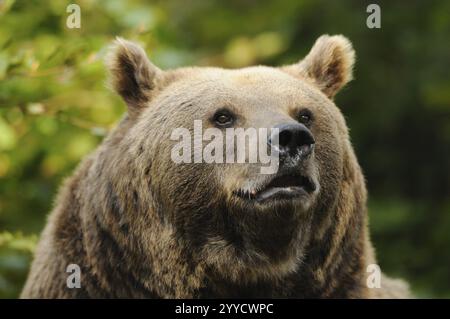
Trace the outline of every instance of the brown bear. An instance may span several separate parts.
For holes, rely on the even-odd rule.
[[[408,289],[404,283],[381,276],[380,286],[369,286],[370,265],[376,263],[368,232],[365,181],[351,145],[344,117],[332,101],[333,97],[352,77],[355,53],[346,37],[324,35],[318,39],[308,55],[300,62],[279,68],[260,66],[231,70],[209,67],[193,67],[162,71],[149,61],[144,51],[136,44],[118,38],[108,60],[113,87],[128,105],[128,113],[98,148],[80,164],[74,175],[67,180],[62,188],[36,251],[29,275],[21,296],[25,298],[218,298],[224,297],[305,298],[344,298],[407,297]],[[192,133],[195,120],[200,120],[204,128],[215,128],[222,131],[232,128],[276,128],[278,170],[271,174],[260,174],[261,163],[175,163],[170,155],[176,142],[170,137],[175,128],[186,128]],[[68,267],[71,263],[80,266],[80,283],[78,287],[68,286]]]

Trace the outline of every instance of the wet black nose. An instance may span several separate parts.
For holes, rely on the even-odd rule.
[[[313,148],[315,141],[311,132],[305,125],[298,123],[293,123],[291,124],[281,124],[274,127],[278,129],[278,133],[275,129],[270,138],[270,143],[271,145],[275,144],[276,139],[278,136],[278,145],[273,145],[278,148],[279,152],[281,156],[290,156],[292,157],[300,155],[302,158],[310,154]]]

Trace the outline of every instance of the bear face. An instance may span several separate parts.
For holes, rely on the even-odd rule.
[[[313,226],[318,215],[326,215],[335,204],[340,191],[346,163],[352,156],[346,125],[341,113],[331,100],[336,92],[351,79],[354,54],[349,42],[342,36],[321,36],[305,59],[293,65],[276,68],[259,66],[233,70],[214,68],[185,68],[163,72],[149,61],[141,48],[132,43],[119,39],[109,59],[113,87],[127,103],[129,111],[126,127],[118,136],[117,158],[113,156],[103,159],[110,171],[106,172],[108,183],[125,186],[119,193],[134,193],[123,196],[137,202],[142,215],[141,224],[136,225],[145,241],[145,232],[153,232],[156,226],[166,229],[189,251],[191,261],[202,264],[214,276],[233,281],[256,281],[262,278],[281,278],[295,271],[304,257],[306,247],[317,229]],[[174,163],[171,154],[177,142],[170,138],[175,128],[184,128],[193,133],[195,121],[201,121],[202,129],[214,128],[224,132],[229,128],[279,129],[277,147],[288,149],[280,159],[278,170],[271,174],[260,174],[262,163]],[[203,150],[194,148],[191,154],[192,158]],[[125,187],[138,184],[133,192]],[[308,152],[305,156],[298,156],[302,149]],[[131,170],[134,174],[124,173]]]

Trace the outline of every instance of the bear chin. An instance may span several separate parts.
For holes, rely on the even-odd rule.
[[[227,219],[227,224],[221,232],[214,236],[207,238],[203,243],[200,256],[212,272],[214,277],[234,282],[256,282],[260,280],[278,279],[287,276],[296,270],[303,257],[303,253],[309,234],[309,228],[313,214],[309,208],[314,196],[308,195],[302,195],[293,199],[279,199],[267,201],[263,203],[235,197],[232,201],[228,201],[225,209],[222,213]]]
[[[202,253],[204,262],[209,268],[211,277],[219,281],[228,281],[236,283],[254,283],[263,280],[278,280],[295,272],[303,258],[302,249],[304,245],[291,245],[279,250],[284,250],[285,257],[277,260],[270,257],[266,254],[255,250],[251,248],[247,248],[245,252],[239,251],[227,241],[222,238],[211,238],[204,247]],[[297,237],[302,237],[299,233]]]

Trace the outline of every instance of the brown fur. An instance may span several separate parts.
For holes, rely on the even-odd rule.
[[[351,79],[354,55],[350,42],[342,36],[321,36],[305,59],[296,64],[279,68],[253,67],[236,70],[213,68],[185,68],[163,72],[150,63],[140,47],[124,40],[117,41],[108,62],[112,77],[112,85],[128,104],[129,112],[97,150],[82,162],[75,173],[62,188],[39,244],[29,277],[22,293],[23,298],[128,297],[198,298],[207,297],[368,298],[375,297],[408,297],[407,288],[385,277],[381,281],[382,288],[369,289],[366,284],[366,266],[375,262],[367,226],[365,182],[351,145],[343,115],[330,99]],[[212,125],[207,121],[217,109],[225,106],[237,114],[239,127],[271,127],[281,122],[294,122],[299,109],[307,108],[312,112],[314,121],[311,128],[316,141],[313,157],[297,169],[308,171],[318,184],[318,190],[303,202],[275,203],[265,207],[242,202],[233,195],[233,190],[260,179],[257,164],[174,164],[169,156],[174,142],[170,140],[170,132],[177,127],[192,127],[194,119],[202,119],[205,128]],[[66,288],[66,266],[72,263],[80,265],[82,273],[80,290]]]

